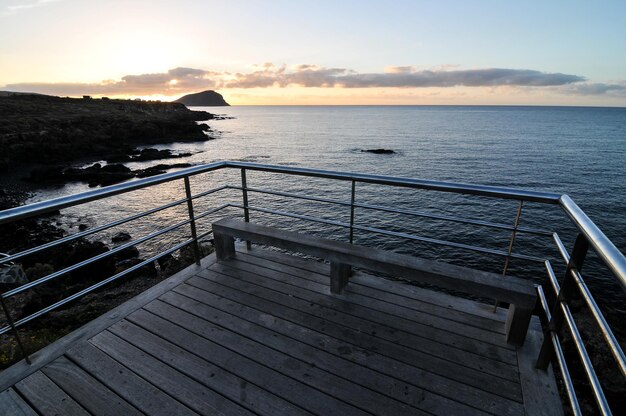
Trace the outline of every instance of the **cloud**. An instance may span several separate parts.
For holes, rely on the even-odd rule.
[[[0,16],[8,16],[13,15],[22,10],[30,9],[41,6],[51,3],[60,1],[62,0],[33,0],[33,1],[11,5],[4,7],[4,9],[0,11]]]
[[[573,95],[583,95],[587,96],[596,95],[613,95],[626,96],[626,82],[614,83],[610,84],[604,83],[582,83],[568,86],[562,89],[562,92]]]
[[[15,91],[28,91],[59,95],[153,95],[174,95],[204,89],[263,88],[295,86],[309,88],[376,88],[477,87],[500,87],[504,86],[525,87],[568,87],[569,93],[586,95],[603,93],[610,91],[622,90],[624,86],[620,84],[579,84],[586,80],[582,76],[560,73],[549,73],[528,69],[487,68],[483,69],[459,69],[455,66],[445,65],[432,69],[418,69],[412,66],[391,66],[379,73],[361,73],[345,68],[322,67],[312,64],[302,64],[289,67],[269,62],[254,66],[247,72],[231,73],[184,67],[173,68],[165,72],[123,76],[120,80],[110,80],[97,83],[21,83],[5,85],[4,89]]]

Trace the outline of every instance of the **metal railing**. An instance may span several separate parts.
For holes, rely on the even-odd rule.
[[[489,186],[454,183],[250,163],[225,161],[213,163],[139,180],[6,210],[0,212],[0,225],[91,202],[177,180],[183,180],[185,197],[121,219],[67,236],[51,242],[0,258],[0,265],[21,260],[28,256],[179,206],[186,205],[188,218],[123,244],[101,254],[62,269],[0,294],[0,301],[9,324],[0,329],[0,336],[12,331],[27,362],[28,354],[19,336],[18,328],[39,317],[125,276],[158,259],[191,245],[195,262],[200,263],[199,242],[211,234],[211,230],[198,234],[196,222],[228,208],[242,209],[245,221],[249,221],[251,211],[345,228],[349,231],[349,241],[353,243],[355,231],[370,233],[496,256],[505,258],[502,274],[506,275],[510,260],[515,259],[543,263],[552,296],[546,296],[543,286],[537,286],[539,301],[537,311],[547,328],[536,367],[545,370],[551,362],[556,362],[564,382],[566,398],[574,414],[582,414],[561,341],[563,331],[569,333],[601,414],[612,413],[568,304],[577,291],[591,313],[606,344],[617,364],[618,371],[626,378],[626,362],[623,351],[593,297],[581,274],[582,265],[589,247],[594,250],[622,287],[626,291],[626,258],[571,199],[566,195]],[[14,320],[6,303],[7,299],[136,245],[180,229],[189,225],[189,238],[139,263],[27,316]],[[357,201],[357,184],[371,184],[477,196],[518,201],[518,207],[512,224],[407,209]],[[356,209],[457,223],[511,232],[507,249],[503,250],[418,235],[412,233],[359,224],[355,221]],[[303,176],[347,182],[351,185],[349,201],[248,186],[247,171]],[[520,226],[523,205],[528,202],[560,206],[580,233],[570,254],[555,231]],[[349,222],[251,205],[248,198],[251,193],[333,205],[349,209]],[[548,257],[514,252],[516,236],[526,234],[551,240],[567,266],[560,283]],[[222,169],[238,169],[241,176],[241,185],[222,185],[196,194],[192,193],[190,177]],[[194,201],[227,190],[241,191],[241,203],[224,201],[217,206],[196,214]]]

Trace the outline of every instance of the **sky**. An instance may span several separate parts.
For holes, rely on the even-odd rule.
[[[293,0],[285,1],[201,0],[0,0],[0,90],[36,92],[65,96],[86,95],[171,100],[191,92],[215,89],[234,105],[408,104],[457,105],[569,105],[626,106],[626,1],[511,1],[489,0],[442,1]]]

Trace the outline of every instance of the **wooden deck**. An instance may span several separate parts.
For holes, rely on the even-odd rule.
[[[0,414],[37,415],[153,415],[312,415],[484,415],[563,414],[552,372],[543,373],[533,368],[542,336],[534,321],[524,347],[516,348],[505,343],[504,330],[505,309],[492,313],[490,306],[357,272],[341,295],[332,295],[329,290],[328,265],[256,248],[247,252],[244,247],[233,260],[216,263],[213,255],[153,288],[32,356],[32,366],[22,362],[0,373]]]

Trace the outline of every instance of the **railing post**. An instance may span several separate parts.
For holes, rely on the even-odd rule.
[[[350,244],[353,244],[354,232],[354,228],[355,206],[355,191],[356,181],[352,179],[351,188],[351,194],[350,215],[350,219],[349,240]]]
[[[556,333],[560,331],[564,322],[564,315],[561,307],[561,303],[567,304],[567,300],[571,297],[575,283],[571,272],[575,267],[579,272],[582,268],[589,247],[589,243],[586,237],[581,233],[577,237],[568,262],[563,280],[559,292],[556,297],[555,303],[552,309],[552,317],[547,327],[547,331]],[[554,352],[552,343],[550,337],[546,336],[543,341],[536,365],[537,369],[546,370],[552,359]]]
[[[244,220],[247,224],[249,221],[248,195],[247,184],[246,169],[241,167],[242,196],[243,200]],[[246,246],[249,251],[251,248],[251,241],[246,240]]]
[[[189,177],[185,175],[184,181],[188,212],[190,223],[191,233],[193,241],[192,246],[195,263],[200,266],[201,256],[197,234],[195,220],[193,204],[191,191]]]
[[[520,200],[519,203],[516,215],[514,222],[514,227],[512,231],[509,243],[507,254],[504,265],[502,273],[503,276],[506,276],[516,236],[517,231],[519,226],[519,221],[521,216],[523,205],[523,200]],[[496,299],[493,311],[496,312],[500,302]]]
[[[24,346],[22,342],[16,327],[4,300],[0,295],[0,302],[8,322],[14,334],[19,348],[26,362],[27,362],[30,366],[31,362]]]

